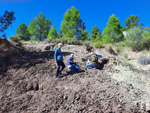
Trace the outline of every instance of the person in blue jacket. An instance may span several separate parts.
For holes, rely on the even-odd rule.
[[[58,75],[60,75],[62,70],[66,67],[63,61],[63,58],[61,50],[62,46],[62,43],[60,43],[59,42],[58,47],[55,51],[54,58],[57,65],[56,73],[55,76],[56,78],[60,78],[60,76]]]
[[[72,55],[68,58],[68,67],[70,70],[71,71],[78,71],[79,69],[79,65],[77,65],[74,61],[74,54],[70,54]]]

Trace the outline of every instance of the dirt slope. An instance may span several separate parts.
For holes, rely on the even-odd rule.
[[[113,68],[113,64],[105,64],[103,70],[89,70],[85,68],[86,61],[83,61],[82,58],[88,57],[91,53],[87,53],[85,47],[83,46],[65,45],[62,49],[65,61],[65,64],[67,64],[67,60],[70,54],[73,53],[75,54],[75,60],[80,66],[81,70],[76,73],[69,73],[71,74],[66,73],[67,67],[63,72],[63,78],[59,79],[54,78],[56,66],[53,59],[54,51],[43,51],[42,47],[45,48],[45,44],[42,44],[41,50],[36,50],[37,44],[33,45],[24,45],[25,48],[34,47],[34,49],[30,48],[30,51],[26,51],[23,56],[18,56],[14,58],[13,62],[5,72],[1,72],[0,79],[0,113],[103,113],[101,112],[110,113],[114,113],[112,112],[119,113],[121,112],[126,113],[135,112],[139,112],[143,113],[148,111],[145,106],[138,103],[133,103],[132,97],[133,95],[127,90],[122,90],[123,86],[121,82],[119,82],[112,78],[111,72],[112,73],[119,71]],[[105,57],[112,56],[103,49],[100,50],[94,50],[99,54]],[[129,90],[133,90],[132,87],[129,87]],[[138,98],[135,99],[138,101]]]

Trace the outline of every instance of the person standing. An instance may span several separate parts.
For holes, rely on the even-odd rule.
[[[58,75],[61,75],[61,71],[66,67],[63,61],[63,58],[61,50],[62,46],[62,43],[60,43],[59,42],[58,47],[55,51],[54,58],[57,65],[56,74],[55,73],[55,78],[62,78]]]

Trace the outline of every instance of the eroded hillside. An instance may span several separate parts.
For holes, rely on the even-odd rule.
[[[90,70],[85,67],[87,58],[92,54],[87,52],[85,46],[69,45],[65,45],[62,49],[65,61],[66,67],[67,65],[67,60],[70,54],[73,53],[75,54],[75,60],[80,66],[80,71],[73,73],[67,73],[67,67],[65,69],[63,72],[63,77],[59,79],[54,78],[56,66],[53,58],[54,54],[54,50],[57,48],[56,44],[51,44],[43,42],[41,43],[33,44],[13,45],[6,41],[7,44],[9,44],[15,48],[13,51],[18,50],[18,55],[17,53],[9,54],[9,56],[5,56],[3,55],[9,52],[3,52],[0,57],[6,60],[1,60],[0,87],[0,112],[5,113],[18,113],[22,112],[27,113],[78,113],[96,113],[103,112],[107,113],[114,112],[118,113],[121,112],[125,113],[130,112],[149,112],[150,102],[149,98],[150,98],[149,88],[150,84],[149,79],[150,81],[149,73],[135,70],[125,66],[119,58],[110,54],[104,49],[94,49],[94,52],[103,56],[103,58],[107,58],[110,60],[105,64],[101,70]],[[4,48],[8,46],[1,46],[1,51],[9,51],[4,49]],[[14,57],[10,58],[11,54]],[[47,45],[48,50],[45,49]],[[9,59],[9,62],[5,62]],[[100,59],[100,63],[101,61],[104,59]]]

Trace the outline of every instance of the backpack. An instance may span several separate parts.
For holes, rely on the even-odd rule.
[[[97,55],[92,55],[92,62],[95,62],[93,63],[98,64],[98,59]]]

